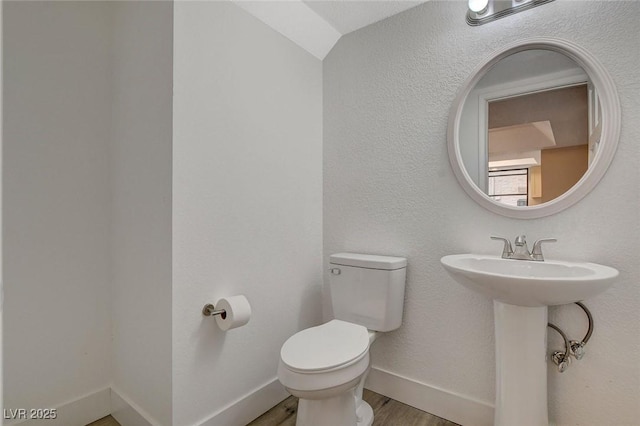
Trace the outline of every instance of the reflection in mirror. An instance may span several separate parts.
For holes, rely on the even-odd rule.
[[[554,51],[537,49],[519,52],[506,57],[494,65],[478,82],[468,96],[463,108],[460,123],[460,152],[466,171],[478,188],[496,202],[513,206],[531,206],[546,203],[563,194],[576,184],[586,172],[596,152],[601,128],[598,98],[584,70],[565,55]]]

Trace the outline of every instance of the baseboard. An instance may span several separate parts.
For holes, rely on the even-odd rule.
[[[24,420],[19,418],[11,420],[6,418],[5,425],[36,426],[46,424],[46,426],[84,426],[110,414],[110,388],[106,388],[91,392],[86,395],[56,407],[50,407],[55,409],[56,419],[36,419]],[[24,416],[29,417],[30,413],[26,412]],[[7,417],[7,412],[5,412],[3,417]]]
[[[123,392],[112,386],[110,389],[110,413],[121,425],[132,426],[155,426],[159,424],[153,417],[148,414],[123,393]]]
[[[11,420],[5,419],[5,425],[40,426],[46,423],[46,426],[84,426],[110,414],[121,424],[128,426],[155,426],[160,425],[157,421],[118,389],[112,386],[93,392],[56,408],[57,419],[45,420],[27,420],[17,419]],[[287,392],[275,377],[274,379],[230,404],[199,424],[199,426],[217,426],[244,425],[250,422],[289,396]]]
[[[374,367],[370,372],[365,385],[366,388],[411,406],[464,426],[492,426],[494,418],[494,406],[489,403],[472,398],[468,396],[446,390],[410,379],[385,370]]]
[[[464,426],[493,426],[494,408],[492,404],[410,379],[382,369],[374,367],[370,371],[366,384],[366,388],[406,404]],[[83,426],[110,414],[121,424],[129,426],[155,426],[159,423],[115,387],[107,387],[56,407],[58,418],[46,421],[46,426]],[[244,425],[250,422],[289,396],[283,387],[275,377],[274,379],[233,402],[199,424],[199,426],[217,426]],[[43,424],[44,420],[8,420],[4,425],[38,426]]]
[[[237,400],[220,410],[204,421],[198,424],[200,426],[218,426],[245,425],[249,423],[289,396],[289,394],[276,378]]]

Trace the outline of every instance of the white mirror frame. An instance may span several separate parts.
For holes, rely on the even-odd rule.
[[[618,95],[612,79],[606,70],[595,57],[582,47],[562,39],[541,37],[521,40],[507,45],[494,53],[474,70],[465,82],[453,103],[449,114],[447,137],[449,159],[457,180],[468,195],[481,206],[495,213],[512,218],[527,219],[545,217],[559,212],[578,202],[594,188],[606,172],[616,152],[620,131],[621,112]],[[506,57],[519,52],[533,49],[549,50],[564,54],[584,69],[598,94],[602,111],[602,133],[598,151],[587,171],[575,185],[562,195],[548,202],[539,205],[515,207],[497,203],[478,188],[465,169],[460,150],[459,137],[459,128],[463,108],[467,98],[478,82],[496,63]]]

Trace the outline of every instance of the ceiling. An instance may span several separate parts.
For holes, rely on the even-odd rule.
[[[351,32],[399,13],[422,3],[427,0],[417,1],[396,1],[362,0],[358,1],[348,0],[334,0],[330,1],[322,0],[303,0],[304,3],[339,32],[343,35]]]
[[[411,1],[399,0],[287,0],[232,0],[239,6],[291,40],[316,57],[322,60],[329,52],[341,36],[394,15],[425,2],[426,0],[415,0]]]

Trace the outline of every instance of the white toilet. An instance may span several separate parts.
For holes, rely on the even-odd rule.
[[[299,399],[296,426],[370,426],[373,421],[373,410],[362,398],[363,385],[370,366],[369,348],[379,332],[395,330],[401,325],[402,319],[407,262],[406,258],[348,253],[330,255],[330,284],[332,305],[335,319],[319,326],[303,330],[290,337],[282,346],[278,372],[278,378],[288,391]]]

